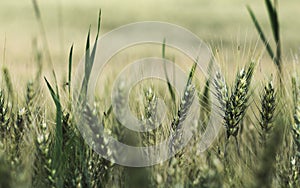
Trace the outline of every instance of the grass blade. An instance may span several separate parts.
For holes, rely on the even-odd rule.
[[[89,67],[90,69],[89,72],[90,70],[89,74],[90,74],[95,58],[96,51],[97,47],[97,43],[99,35],[100,30],[101,14],[101,9],[99,12],[98,23],[98,27],[95,41],[94,43],[92,52],[90,58]]]
[[[274,53],[268,41],[265,36],[264,32],[263,32],[261,27],[252,10],[248,5],[247,8],[247,9],[256,28],[262,41],[264,44],[268,52],[268,53],[273,60],[275,59]]]
[[[101,18],[102,12],[100,8],[98,18],[98,25],[97,30],[96,41],[97,41],[99,36],[101,25]]]
[[[275,41],[278,41],[279,37],[279,24],[277,14],[277,12],[271,2],[271,0],[265,0],[266,5],[268,12],[269,17],[272,29]]]
[[[58,93],[56,93],[46,78],[44,77],[46,83],[48,88],[56,107],[56,120],[55,135],[55,139],[53,151],[53,169],[57,170],[55,171],[56,183],[57,187],[63,187],[63,178],[62,174],[63,156],[62,148],[63,144],[62,122],[62,109],[59,97],[58,89],[56,92]],[[56,87],[57,89],[57,85],[56,83]]]
[[[88,86],[88,84],[90,76],[94,62],[96,53],[98,39],[100,30],[101,22],[101,10],[99,11],[98,22],[98,26],[96,38],[93,46],[92,53],[90,53],[90,28],[89,30],[87,38],[86,47],[85,66],[85,73],[84,78],[81,89],[81,96],[80,101],[86,102],[86,97]]]
[[[46,83],[52,98],[56,106],[58,104],[59,100],[59,99],[56,94],[52,87],[46,78],[44,77]]]
[[[69,95],[71,95],[71,84],[72,70],[72,62],[73,50],[73,46],[72,44],[69,55],[69,59],[68,74],[68,85]]]
[[[265,0],[266,5],[268,12],[269,17],[272,29],[273,35],[276,45],[276,58],[274,59],[280,71],[281,71],[281,48],[280,35],[280,31],[278,15],[277,12],[276,7],[275,5],[279,2],[275,1],[273,6],[271,0]]]
[[[176,104],[176,96],[174,91],[172,87],[172,85],[168,76],[166,68],[166,64],[164,64],[164,70],[167,82],[168,89],[170,93],[173,103],[174,104]],[[164,38],[162,46],[162,58],[165,59],[165,47],[166,39]]]

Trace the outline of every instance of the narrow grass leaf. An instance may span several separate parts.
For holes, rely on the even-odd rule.
[[[89,30],[87,38],[86,46],[85,65],[85,72],[84,79],[82,85],[80,96],[81,96],[80,101],[86,102],[86,97],[88,86],[88,84],[90,76],[95,58],[97,46],[98,39],[100,30],[101,22],[101,10],[99,11],[98,22],[98,26],[96,38],[93,46],[92,53],[90,53],[90,28]]]
[[[270,21],[274,37],[275,41],[278,41],[279,39],[279,24],[277,14],[277,12],[271,2],[271,0],[265,0],[266,5]]]
[[[268,41],[265,36],[264,32],[263,32],[261,27],[252,10],[248,5],[247,8],[247,9],[256,28],[262,41],[264,44],[268,52],[268,53],[273,60],[274,60],[275,56],[274,57],[274,53]]]
[[[167,82],[168,89],[172,99],[174,105],[175,103],[176,105],[176,97],[175,92],[172,87],[172,85],[169,79],[166,68],[166,64],[164,64],[164,70]],[[165,59],[165,47],[166,39],[164,38],[162,46],[162,58]]]
[[[57,183],[57,187],[62,187],[63,183],[63,177],[61,173],[62,173],[63,157],[62,149],[63,143],[62,123],[62,109],[59,97],[58,89],[56,94],[55,92],[51,85],[45,77],[44,78],[51,95],[54,102],[56,106],[56,122],[55,137],[53,159],[53,169],[55,169],[56,170],[55,175],[56,173]]]
[[[69,95],[71,95],[71,84],[72,70],[72,62],[73,50],[73,46],[72,44],[69,55],[69,59],[68,74],[68,85]]]

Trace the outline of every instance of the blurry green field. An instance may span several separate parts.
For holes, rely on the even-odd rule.
[[[258,40],[257,34],[252,24],[245,7],[247,3],[252,6],[264,26],[268,26],[267,24],[268,18],[263,5],[259,0],[192,0],[179,0],[175,1],[171,0],[148,0],[142,1],[130,0],[122,1],[112,0],[108,1],[90,0],[85,1],[75,0],[55,0],[53,1],[38,1],[40,6],[43,21],[45,28],[51,54],[55,65],[61,65],[65,63],[67,59],[67,53],[71,44],[75,44],[75,64],[82,57],[84,50],[84,43],[87,32],[90,25],[95,32],[98,11],[100,7],[103,12],[102,34],[124,24],[140,21],[152,20],[169,22],[185,27],[193,32],[205,41],[216,46],[222,46],[223,50],[230,50],[238,44],[245,44],[254,48]],[[9,66],[22,75],[33,69],[32,56],[33,52],[32,47],[33,40],[37,39],[39,48],[43,51],[41,36],[37,22],[35,18],[33,6],[31,0],[12,0],[10,1],[0,0],[0,52],[1,62],[5,53],[3,49],[6,45],[5,56],[5,61]],[[280,1],[280,14],[282,30],[284,50],[287,54],[291,51],[295,52],[299,50],[300,38],[298,34],[300,29],[300,19],[294,19],[300,17],[300,12],[298,9],[300,3],[298,0]]]

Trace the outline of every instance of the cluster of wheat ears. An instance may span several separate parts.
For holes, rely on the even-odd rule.
[[[268,81],[261,81],[261,87],[253,87],[259,83],[251,83],[257,63],[252,61],[236,73],[234,84],[229,84],[221,72],[216,72],[212,78],[208,78],[203,86],[195,86],[192,81],[194,76],[196,61],[191,69],[186,86],[183,97],[176,103],[173,87],[168,87],[170,96],[168,103],[174,104],[169,115],[172,123],[168,125],[160,124],[157,112],[158,106],[158,94],[150,84],[140,94],[144,100],[142,105],[134,107],[139,112],[141,121],[148,125],[159,128],[132,137],[132,133],[123,127],[112,112],[112,108],[102,110],[101,101],[93,106],[84,105],[84,119],[95,134],[95,139],[102,139],[96,135],[100,134],[97,127],[100,123],[121,141],[130,142],[132,138],[140,146],[154,145],[171,135],[174,142],[180,142],[182,130],[182,124],[185,120],[193,100],[199,100],[201,111],[198,122],[195,126],[193,139],[171,159],[151,167],[135,168],[120,166],[103,158],[90,148],[85,142],[77,128],[72,107],[72,58],[73,46],[70,51],[67,90],[59,89],[57,82],[53,88],[47,79],[41,81],[41,65],[37,71],[36,78],[27,84],[24,98],[16,95],[9,70],[3,66],[2,73],[3,84],[0,93],[0,187],[152,187],[299,187],[300,159],[300,76],[295,72],[292,76],[284,74],[279,33],[279,24],[277,12],[277,1],[265,0],[266,6],[270,17],[270,21],[276,46],[272,49],[252,10],[248,7],[249,12],[261,39],[277,68],[275,80],[270,74]],[[217,97],[224,127],[218,138],[206,152],[199,154],[196,147],[201,132],[206,124],[212,108],[212,97]],[[86,71],[82,85],[81,98],[84,104],[87,86],[94,58],[93,51],[90,53],[90,34],[88,34],[86,49],[85,67]],[[41,85],[47,85],[54,103],[54,108],[49,104],[44,105],[40,95],[44,92]],[[122,86],[118,91],[120,107],[122,105]],[[215,92],[211,97],[209,90],[213,87]],[[63,91],[66,97],[61,97],[60,91]],[[99,15],[98,34],[100,26],[100,17]],[[163,56],[166,50],[163,44]],[[113,151],[106,151],[113,156]],[[97,33],[95,44],[99,38]],[[36,60],[40,64],[40,57]],[[170,150],[174,149],[170,143]],[[106,143],[103,139],[100,143]]]

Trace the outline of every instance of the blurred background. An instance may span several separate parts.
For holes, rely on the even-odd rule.
[[[141,0],[128,0],[124,1],[118,0],[53,0],[49,1],[43,0],[37,0],[40,9],[42,21],[45,29],[45,34],[54,66],[62,67],[63,72],[67,72],[67,64],[69,49],[72,44],[74,44],[74,64],[76,64],[84,54],[84,48],[89,27],[91,26],[92,38],[96,34],[98,10],[102,8],[102,34],[122,25],[139,21],[163,21],[177,24],[190,30],[210,45],[220,47],[225,53],[240,45],[244,45],[254,49],[258,43],[258,50],[263,49],[254,26],[246,9],[246,4],[250,5],[256,14],[265,31],[270,34],[268,39],[272,39],[268,23],[268,16],[265,9],[264,2],[260,0]],[[15,72],[12,79],[16,80],[20,76],[29,74],[35,69],[34,56],[36,49],[44,53],[44,49],[42,33],[34,11],[32,0],[0,0],[0,50],[1,64],[5,63],[12,72]],[[279,2],[280,20],[282,34],[283,48],[284,54],[289,56],[290,52],[296,53],[299,51],[300,41],[299,33],[300,27],[300,13],[299,9],[300,5],[300,0],[287,0]],[[55,68],[59,72],[61,68]]]

